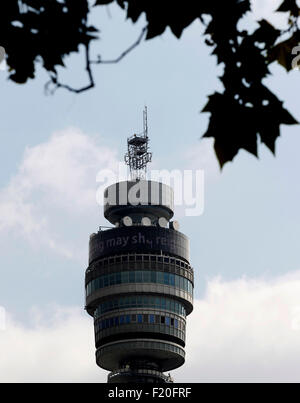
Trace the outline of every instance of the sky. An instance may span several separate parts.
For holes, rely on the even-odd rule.
[[[189,236],[191,243],[191,263],[195,272],[195,306],[187,325],[187,356],[185,366],[171,373],[177,382],[241,382],[261,381],[278,382],[299,381],[300,363],[298,356],[300,349],[299,177],[300,163],[297,152],[300,146],[299,126],[282,126],[281,136],[276,145],[276,158],[261,144],[258,159],[243,151],[220,172],[210,139],[200,140],[207,127],[209,116],[200,112],[212,92],[223,89],[217,77],[222,70],[202,40],[203,27],[196,21],[184,33],[179,41],[168,31],[160,37],[143,43],[118,64],[97,66],[94,72],[97,85],[95,89],[79,96],[60,89],[51,97],[43,92],[48,77],[39,67],[36,79],[20,86],[8,81],[6,72],[0,69],[1,105],[0,134],[2,139],[0,181],[0,242],[1,248],[0,317],[0,382],[106,382],[107,373],[95,365],[93,321],[84,310],[84,274],[87,267],[89,235],[105,224],[102,208],[96,202],[98,172],[107,168],[115,172],[125,153],[127,137],[142,129],[142,112],[145,104],[148,108],[149,130],[154,169],[203,170],[205,175],[204,210],[201,216],[187,217],[179,207],[175,211],[183,233]],[[93,17],[101,30],[101,40],[94,43],[94,51],[107,60],[116,57],[136,40],[145,23],[143,17],[134,27],[117,7],[112,7],[99,9]],[[288,110],[299,120],[298,95],[300,89],[299,70],[287,74],[280,66],[271,66],[272,75],[265,82],[284,102]],[[253,25],[253,18],[267,18],[278,26],[284,26],[286,17],[270,14],[281,1],[253,0],[254,14],[246,17],[245,24]],[[82,59],[76,56],[69,59],[67,69],[61,69],[61,80],[79,87],[85,82]]]

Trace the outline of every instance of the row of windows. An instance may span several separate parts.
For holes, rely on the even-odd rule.
[[[187,279],[181,276],[169,273],[152,271],[128,271],[124,272],[113,273],[101,276],[93,280],[87,284],[86,291],[87,296],[91,295],[95,290],[114,285],[128,283],[155,283],[173,286],[181,289],[193,295],[193,286],[191,282]]]
[[[168,326],[155,324],[146,324],[142,325],[140,324],[133,327],[127,326],[125,330],[124,327],[119,328],[121,326],[104,329],[95,333],[95,341],[97,346],[101,342],[103,342],[103,338],[113,336],[117,336],[119,339],[123,337],[122,334],[120,334],[123,329],[127,332],[131,332],[133,338],[137,335],[137,331],[155,333],[159,333],[160,337],[158,338],[163,338],[162,334],[173,336],[182,340],[185,341],[185,331],[179,329],[172,326]]]
[[[183,349],[175,345],[170,343],[166,343],[151,341],[144,341],[139,341],[122,343],[110,346],[104,346],[97,350],[97,358],[107,353],[108,352],[119,350],[128,349],[136,349],[134,350],[141,348],[153,349],[157,349],[165,351],[171,351],[180,355],[185,358],[185,353]]]
[[[94,279],[104,275],[113,273],[129,271],[153,271],[166,272],[174,274],[179,275],[188,279],[193,283],[194,277],[192,271],[187,270],[179,268],[175,266],[167,265],[149,264],[137,262],[128,264],[124,265],[124,264],[109,266],[102,268],[94,268],[92,271],[86,272],[86,283]]]
[[[188,270],[192,270],[191,269],[190,265],[181,260],[171,257],[157,255],[129,254],[130,255],[116,256],[107,258],[97,261],[97,267],[107,266],[111,264],[129,262],[157,262],[169,264],[175,264],[180,267]]]
[[[95,312],[94,317],[96,319],[101,315],[107,312],[119,309],[136,308],[153,308],[166,310],[171,311],[180,315],[186,316],[186,311],[183,305],[177,301],[173,299],[168,298],[164,297],[141,295],[132,295],[130,296],[125,296],[105,301],[99,305]]]
[[[132,314],[130,315],[122,315],[114,317],[101,320],[95,325],[95,332],[113,327],[118,327],[122,325],[129,324],[159,324],[174,327],[177,329],[184,330],[185,327],[183,322],[179,320],[165,316],[150,314]]]

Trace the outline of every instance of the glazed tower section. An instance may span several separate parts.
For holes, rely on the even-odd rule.
[[[186,318],[193,310],[193,286],[194,282],[193,271],[189,262],[189,239],[178,230],[178,223],[171,220],[173,216],[173,189],[161,183],[139,179],[115,184],[106,189],[104,196],[105,200],[104,213],[105,217],[114,227],[91,235],[89,247],[89,266],[86,272],[85,282],[86,292],[86,310],[94,319],[96,354],[96,362],[102,368],[111,372],[108,376],[108,382],[130,382],[157,383],[172,382],[171,378],[163,373],[179,368],[185,360]]]

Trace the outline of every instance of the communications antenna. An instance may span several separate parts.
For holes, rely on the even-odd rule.
[[[125,163],[129,166],[130,170],[131,180],[137,180],[146,179],[147,164],[152,161],[152,154],[149,150],[148,124],[147,109],[146,105],[143,114],[143,125],[144,129],[143,133],[139,134],[135,134],[127,139],[127,152],[125,155]]]

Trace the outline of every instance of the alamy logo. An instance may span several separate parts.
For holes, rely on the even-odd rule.
[[[186,216],[199,216],[203,214],[204,208],[204,170],[175,170],[171,171],[165,170],[151,170],[149,173],[149,180],[153,182],[150,193],[147,185],[142,181],[137,181],[135,185],[121,192],[119,197],[117,194],[117,188],[114,186],[109,189],[109,194],[103,199],[103,195],[107,187],[118,182],[127,181],[132,180],[128,176],[127,170],[123,163],[119,163],[119,169],[118,173],[108,169],[99,171],[96,180],[98,183],[102,183],[97,190],[96,199],[99,205],[103,206],[109,199],[109,205],[126,205],[127,203],[134,205],[142,204],[146,201],[154,205],[158,204],[158,197],[159,191],[156,187],[158,182],[162,183],[172,188],[174,192],[170,193],[166,188],[161,196],[167,199],[162,201],[167,205],[171,205],[184,207],[184,212]],[[123,200],[123,195],[126,198]]]
[[[292,54],[297,56],[292,60],[292,69],[295,70],[300,70],[300,45],[297,46],[292,49]]]

